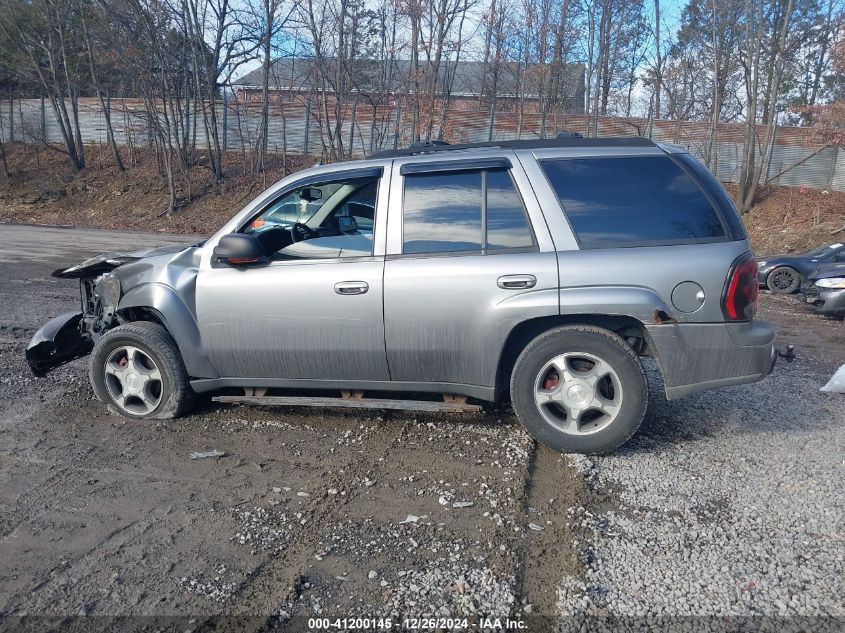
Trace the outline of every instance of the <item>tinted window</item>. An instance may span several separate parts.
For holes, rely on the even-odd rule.
[[[487,230],[487,248],[493,250],[498,249],[531,247],[534,243],[533,236],[521,198],[508,172],[499,170],[486,172]]]
[[[414,174],[405,176],[403,235],[403,253],[428,253],[458,251],[480,251],[482,236],[481,224],[482,212],[482,172],[447,172],[431,174]]]
[[[716,241],[726,237],[721,220],[708,199],[691,176],[669,157],[625,157],[592,159],[562,159],[543,161],[542,165],[583,248],[593,248],[693,242],[704,240]]]
[[[712,172],[688,152],[675,155],[699,180],[705,189],[716,202],[731,232],[733,239],[747,239],[747,233],[740,217],[730,197]]]

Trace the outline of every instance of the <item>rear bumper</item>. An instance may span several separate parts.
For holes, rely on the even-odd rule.
[[[774,346],[775,332],[771,323],[764,321],[733,323],[681,324],[651,325],[648,329],[664,378],[667,399],[673,400],[704,390],[759,381],[771,373],[777,358],[777,352]]]
[[[37,376],[44,376],[50,370],[78,357],[86,354],[90,351],[92,344],[89,338],[83,337],[80,327],[83,315],[78,312],[68,312],[49,321],[37,331],[31,340],[26,350],[26,359],[33,373]]]
[[[845,289],[823,289],[813,286],[803,288],[798,296],[799,300],[809,309],[818,314],[837,317],[845,316]]]

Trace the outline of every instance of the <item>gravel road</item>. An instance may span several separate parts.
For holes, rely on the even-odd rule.
[[[579,628],[590,615],[587,628],[645,627],[649,617],[718,628],[731,618],[775,616],[781,625],[808,616],[811,627],[845,627],[843,452],[844,397],[817,391],[845,356],[843,325],[803,314],[793,300],[764,296],[764,317],[777,321],[783,341],[795,343],[800,358],[762,383],[719,390],[668,404],[660,395],[659,375],[651,369],[654,397],[640,434],[617,455],[598,458],[562,456],[535,446],[507,411],[447,416],[224,406],[205,401],[194,416],[174,421],[128,421],[110,414],[92,398],[82,358],[40,380],[31,377],[22,358],[25,345],[39,324],[79,302],[75,282],[50,278],[51,270],[99,252],[183,241],[180,237],[0,225],[0,586],[0,628],[21,625],[33,616],[109,615],[240,618],[238,628],[296,627],[304,616],[498,616],[520,618],[537,628]],[[190,460],[191,451],[225,451],[222,457]]]

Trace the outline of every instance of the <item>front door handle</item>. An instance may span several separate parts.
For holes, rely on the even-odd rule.
[[[334,285],[335,292],[340,295],[359,295],[364,294],[368,291],[369,286],[366,282],[360,281],[346,281],[344,282],[339,282]]]
[[[532,288],[536,285],[537,281],[535,276],[528,274],[516,274],[512,275],[507,275],[499,277],[497,281],[498,286],[503,289],[523,289]]]

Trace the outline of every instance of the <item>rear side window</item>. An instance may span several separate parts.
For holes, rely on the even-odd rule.
[[[726,232],[719,214],[694,179],[669,157],[641,157],[562,159],[544,160],[541,164],[558,197],[582,248],[606,248],[721,241],[726,240]]]
[[[409,175],[405,177],[403,232],[403,253],[410,254],[461,251],[482,251],[482,179],[481,172],[444,172],[442,173]]]
[[[485,172],[487,235],[486,234],[487,249],[491,251],[518,248],[528,248],[534,246],[534,239],[522,200],[508,172],[500,170]]]
[[[522,200],[508,171],[498,170],[453,171],[405,175],[403,227],[403,254],[426,254],[463,252],[469,254],[491,253],[534,248],[535,241]]]

